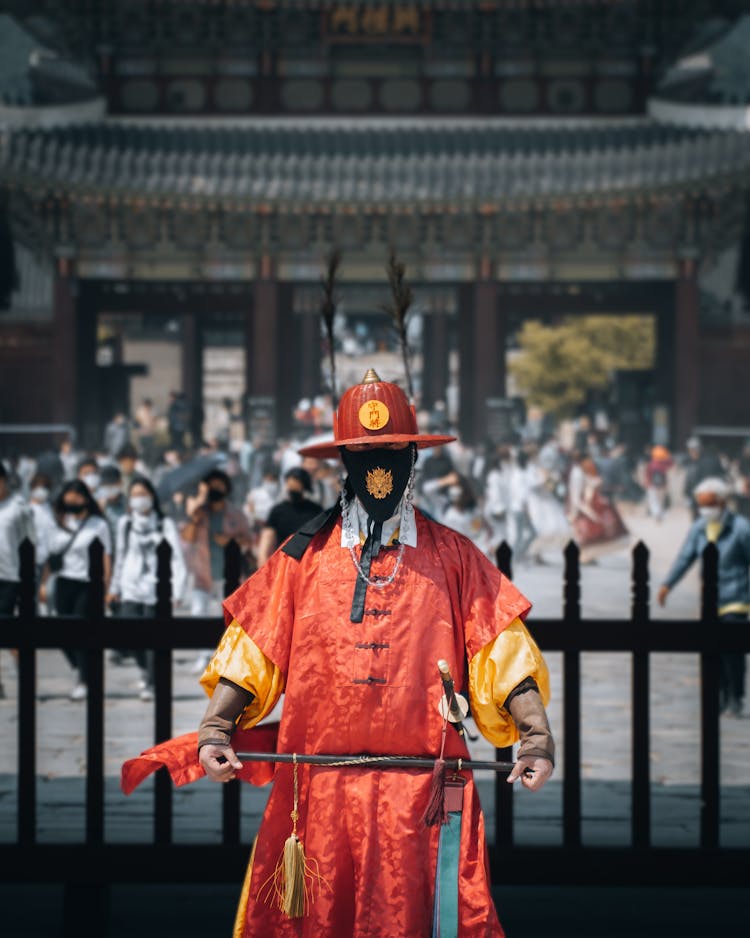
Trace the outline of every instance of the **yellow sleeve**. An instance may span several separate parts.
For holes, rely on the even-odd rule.
[[[509,746],[520,737],[510,714],[502,707],[508,695],[521,681],[532,676],[537,682],[545,707],[550,699],[549,674],[541,652],[521,620],[517,618],[492,641],[485,645],[469,662],[469,692],[472,717],[483,736],[497,747]]]
[[[236,621],[232,619],[199,681],[210,697],[221,676],[251,692],[254,698],[245,710],[238,724],[240,728],[247,729],[257,724],[272,710],[284,689],[284,679],[282,673],[263,653]]]

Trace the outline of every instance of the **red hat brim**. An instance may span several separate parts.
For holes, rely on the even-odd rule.
[[[370,435],[327,442],[306,446],[298,450],[301,456],[325,459],[338,457],[340,447],[348,445],[358,445],[367,444],[374,449],[387,443],[415,442],[418,448],[422,449],[447,444],[456,440],[456,436],[443,435],[383,434],[375,436]]]

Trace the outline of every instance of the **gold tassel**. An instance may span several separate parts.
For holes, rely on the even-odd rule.
[[[310,903],[314,900],[322,885],[328,885],[319,872],[317,860],[306,858],[303,844],[297,835],[298,807],[298,782],[296,753],[293,760],[294,768],[294,800],[293,809],[290,815],[293,825],[292,832],[285,842],[282,854],[272,874],[261,887],[259,893],[266,903],[276,905],[288,918],[299,918],[304,916]]]
[[[289,918],[298,918],[303,916],[305,911],[305,883],[306,861],[303,844],[296,835],[292,834],[285,843],[283,854],[283,866],[284,884],[282,910]]]

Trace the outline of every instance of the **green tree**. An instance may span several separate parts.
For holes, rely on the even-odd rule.
[[[566,318],[558,324],[549,325],[533,320],[525,321],[518,336],[520,352],[508,366],[520,391],[531,405],[537,406],[559,418],[570,416],[585,399],[590,390],[603,389],[611,382],[614,371],[622,369],[645,369],[653,367],[655,348],[653,317],[636,315],[614,316],[587,315]]]

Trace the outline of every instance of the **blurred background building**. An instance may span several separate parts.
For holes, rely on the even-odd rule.
[[[522,391],[530,324],[576,331],[576,316],[595,334],[619,318],[645,336],[641,355],[611,366],[598,391],[583,396],[576,412],[616,422],[619,438],[638,449],[651,441],[681,448],[689,434],[743,438],[750,433],[750,219],[750,20],[744,2],[684,0],[404,0],[211,0],[22,0],[0,3],[0,438],[8,447],[18,424],[68,424],[83,448],[97,446],[113,413],[132,413],[144,397],[165,412],[171,392],[185,392],[194,439],[232,416],[247,432],[289,433],[298,401],[316,399],[330,382],[319,328],[320,277],[332,246],[343,251],[336,323],[344,382],[362,377],[357,358],[366,352],[369,363],[389,347],[384,264],[391,246],[405,263],[416,297],[411,334],[421,408],[445,412],[468,443],[501,438],[528,400]]]

